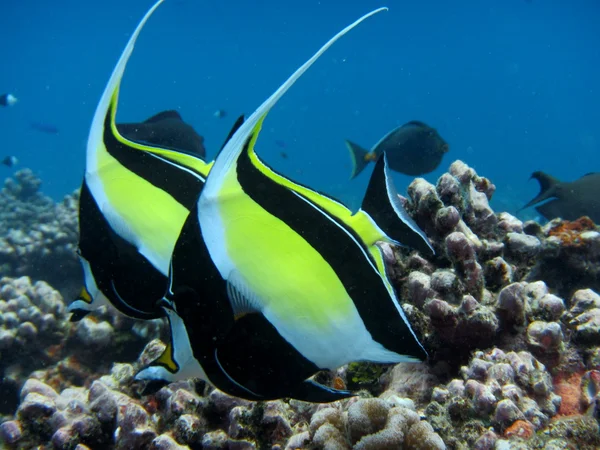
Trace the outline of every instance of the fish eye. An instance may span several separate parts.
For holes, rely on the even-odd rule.
[[[446,143],[442,145],[442,150],[444,153],[449,151],[449,145]]]

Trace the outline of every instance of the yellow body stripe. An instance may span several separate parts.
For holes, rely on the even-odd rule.
[[[248,196],[244,193],[237,179],[236,171],[232,170],[226,175],[219,194],[221,216],[227,244],[227,252],[237,268],[245,277],[251,291],[260,294],[262,308],[267,308],[281,320],[309,328],[331,327],[332,322],[339,321],[341,327],[346,317],[355,311],[353,302],[337,275],[326,260],[308,242],[281,220],[261,208]],[[382,234],[363,211],[352,215],[349,209],[329,198],[295,183],[271,170],[259,160],[254,151],[255,144],[266,114],[258,122],[253,131],[248,150],[252,162],[263,174],[279,184],[301,195],[356,231],[359,237],[366,243],[389,292],[393,294],[393,288],[387,279],[383,257],[375,242],[382,239]],[[302,286],[302,289],[289,289],[289,286]],[[319,279],[312,279],[314,273],[319,273]]]
[[[263,174],[278,184],[287,188],[299,194],[313,203],[355,231],[360,240],[368,246],[374,245],[378,241],[385,240],[385,236],[381,232],[374,224],[368,215],[364,211],[359,211],[354,214],[344,205],[322,194],[308,188],[295,183],[289,179],[273,171],[259,159],[254,150],[254,145],[261,128],[264,117],[254,130],[254,135],[250,144],[249,152],[251,161]]]
[[[262,307],[269,310],[281,320],[292,322],[304,322],[309,327],[320,327],[329,326],[332,316],[342,321],[345,315],[350,314],[353,304],[344,287],[327,261],[299,235],[284,222],[261,208],[246,194],[240,194],[241,190],[235,172],[231,172],[224,181],[223,190],[224,199],[220,208],[222,215],[227,245],[227,251],[239,272],[244,274],[245,279],[251,291],[259,294]],[[306,274],[314,274],[316,270],[319,274],[319,279],[313,279]],[[227,197],[227,191],[233,192],[237,192],[235,196]],[[292,285],[303,289],[289,289]]]
[[[297,193],[321,208],[327,213],[339,220],[354,231],[359,239],[368,247],[369,251],[375,262],[376,267],[386,285],[388,291],[394,296],[394,291],[386,273],[385,263],[381,250],[375,245],[379,241],[385,241],[386,238],[368,215],[368,214],[361,210],[354,214],[344,205],[324,195],[296,183],[272,170],[259,159],[255,151],[255,145],[266,115],[259,120],[253,132],[248,151],[254,166],[266,176],[278,184],[284,186]]]
[[[127,228],[124,232],[138,240],[131,243],[138,248],[142,247],[150,252],[147,256],[155,267],[161,265],[158,269],[165,272],[178,236],[189,212],[187,208],[179,203],[168,193],[127,169],[107,151],[103,141],[99,141],[96,153],[97,171],[96,175],[100,181],[111,209],[122,221],[122,226]],[[108,113],[110,112],[111,133],[117,140],[128,147],[160,156],[171,161],[175,164],[195,172],[203,178],[207,176],[213,163],[206,163],[198,157],[180,152],[143,145],[126,139],[119,133],[115,122],[119,93],[118,86],[112,96]],[[104,205],[99,205],[103,212],[108,213]]]
[[[110,155],[102,145],[97,153],[99,176],[102,182],[104,191],[111,208],[122,220],[122,226],[127,227],[126,233],[123,237],[135,236],[139,241],[130,242],[138,248],[145,247],[164,261],[169,261],[176,241],[189,211],[166,192],[158,188],[139,176],[123,167],[117,160]],[[104,205],[99,205],[104,214],[108,213]],[[158,269],[164,270],[164,266]]]

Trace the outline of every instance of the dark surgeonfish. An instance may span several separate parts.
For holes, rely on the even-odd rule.
[[[109,302],[123,313],[135,318],[150,319],[165,315],[163,309],[156,304],[163,297],[167,287],[169,264],[175,243],[190,209],[194,206],[212,164],[202,160],[196,152],[181,148],[174,150],[126,139],[119,131],[115,121],[120,83],[128,60],[140,31],[161,0],[147,13],[133,34],[113,72],[96,110],[88,138],[85,176],[81,188],[79,216],[80,232],[78,251],[84,272],[85,286],[80,295],[69,307],[73,320],[79,320],[92,310]],[[160,121],[153,121],[152,128],[160,131]],[[180,142],[194,141],[183,135]],[[188,134],[194,130],[183,127]],[[168,141],[179,147],[178,141]],[[163,136],[154,136],[159,142]],[[239,119],[234,128],[241,124]]]
[[[536,179],[540,185],[540,193],[524,206],[521,210],[548,200],[550,200],[534,208],[543,216],[549,220],[559,217],[565,220],[575,220],[583,216],[588,216],[596,223],[600,223],[600,173],[590,173],[572,182],[563,182],[543,172],[537,171],[531,175],[531,179]]]
[[[15,105],[18,101],[18,99],[13,95],[9,93],[8,94],[4,94],[0,95],[0,106],[6,107]]]
[[[278,174],[259,159],[254,150],[260,129],[268,112],[301,75],[338,39],[367,18],[385,9],[380,8],[364,16],[337,34],[303,65],[258,108],[230,139],[217,158],[196,205],[187,218],[173,253],[169,290],[163,302],[170,321],[171,343],[154,365],[138,373],[136,379],[169,381],[200,376],[228,394],[254,400],[265,400],[289,397],[311,402],[328,402],[351,396],[352,392],[330,389],[309,379],[319,370],[332,369],[356,360],[389,363],[421,360],[427,355],[407,320],[389,278],[378,241],[408,244],[428,252],[433,251],[423,233],[405,212],[393,187],[384,154],[378,160],[360,210],[354,214],[341,203]]]
[[[391,169],[397,172],[412,176],[420,176],[433,171],[439,166],[444,154],[448,152],[449,146],[435,129],[420,121],[411,121],[388,133],[369,151],[350,141],[346,140],[346,144],[350,152],[353,165],[352,178],[356,177],[366,167],[368,163],[377,161],[380,155],[385,152]]]
[[[204,143],[204,138],[197,133],[192,126],[184,122],[178,111],[169,110],[158,113],[141,123],[125,123],[117,124],[117,130],[124,137],[130,140],[140,143],[145,143],[166,149],[181,150],[194,154],[204,158],[206,154]]]

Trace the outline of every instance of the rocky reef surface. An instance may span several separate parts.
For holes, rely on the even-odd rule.
[[[389,366],[359,363],[316,375],[320,382],[359,391],[357,397],[321,406],[292,400],[251,402],[231,397],[198,380],[174,383],[151,395],[142,395],[142,386],[132,380],[136,371],[148,365],[164,349],[165,329],[163,321],[135,322],[107,309],[74,324],[67,321],[61,286],[80,283],[74,252],[77,232],[77,193],[57,205],[39,193],[39,184],[28,170],[7,181],[0,197],[2,219],[0,301],[0,440],[5,448],[102,449],[321,449],[325,450],[372,449],[600,449],[600,229],[586,217],[573,222],[554,220],[542,226],[534,221],[523,222],[508,213],[495,213],[488,205],[496,187],[459,160],[434,185],[418,178],[410,185],[405,203],[407,210],[428,235],[437,253],[430,258],[406,249],[383,245],[384,254],[409,319],[430,353],[427,363]],[[74,268],[55,279],[55,264]]]

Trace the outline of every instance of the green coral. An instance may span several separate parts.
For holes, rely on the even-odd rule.
[[[593,417],[587,416],[569,416],[565,417],[561,417],[551,422],[548,428],[550,437],[556,439],[563,439],[573,443],[577,444],[579,449],[588,449],[600,447],[600,428],[598,423]]]
[[[372,363],[362,362],[353,362],[348,365],[347,374],[347,385],[349,390],[356,390],[365,389],[369,391],[374,395],[378,395],[381,389],[379,380],[381,376],[386,370],[386,366]]]

